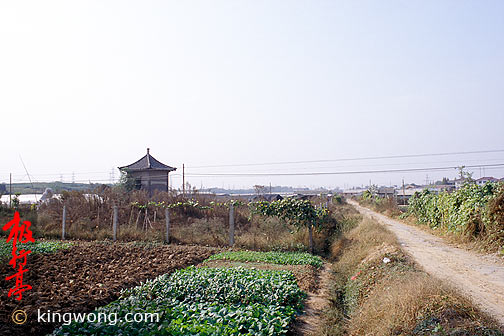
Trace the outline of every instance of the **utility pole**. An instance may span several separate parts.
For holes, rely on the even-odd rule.
[[[183,164],[183,169],[182,184],[183,194],[185,197],[185,164]]]
[[[115,180],[115,170],[116,169],[112,168],[110,174],[110,184],[113,185]]]
[[[270,183],[270,187],[269,190],[270,188],[269,193],[271,196],[272,190],[271,181]]]

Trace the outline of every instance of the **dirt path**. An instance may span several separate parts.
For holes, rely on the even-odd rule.
[[[331,265],[326,263],[320,272],[318,284],[319,288],[317,292],[309,292],[305,304],[304,314],[297,318],[297,330],[300,335],[317,335],[321,322],[321,316],[324,311],[329,305],[330,303],[328,299],[329,295],[330,279],[330,271]]]
[[[376,219],[383,224],[396,235],[403,248],[430,274],[448,282],[470,298],[477,306],[497,319],[504,326],[504,264],[495,256],[483,256],[448,245],[441,239],[414,227],[389,218],[359,205],[353,201],[348,201],[363,215]]]

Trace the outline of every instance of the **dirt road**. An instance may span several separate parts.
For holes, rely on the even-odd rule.
[[[404,250],[409,253],[426,272],[451,284],[463,294],[467,295],[478,307],[492,316],[504,326],[504,263],[495,256],[481,256],[471,252],[447,245],[443,240],[414,227],[389,218],[383,215],[362,207],[353,201],[349,201],[362,215],[374,218],[386,226],[390,230],[395,233]]]

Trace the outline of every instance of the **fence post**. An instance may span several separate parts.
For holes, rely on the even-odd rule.
[[[234,221],[234,206],[232,202],[230,202],[229,215],[229,242],[230,246],[233,246],[234,244],[234,228],[235,230]]]
[[[118,208],[115,204],[113,207],[113,241],[115,242],[117,239],[117,228],[118,212]]]
[[[66,205],[64,205],[63,208],[62,225],[62,240],[65,240],[65,235],[66,219]]]
[[[167,207],[165,210],[166,232],[166,243],[169,244],[170,242],[170,235],[169,237],[170,231],[170,223],[169,210]]]

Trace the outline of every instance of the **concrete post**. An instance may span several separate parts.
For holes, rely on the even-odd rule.
[[[233,203],[230,203],[229,214],[229,242],[230,246],[234,246],[234,232],[235,228],[234,223],[234,207]]]
[[[66,205],[64,205],[63,208],[62,225],[62,240],[65,240],[65,236],[66,222]]]
[[[117,231],[118,213],[118,208],[115,204],[113,207],[113,241],[115,242],[117,239]]]
[[[170,242],[170,223],[169,210],[167,207],[165,210],[166,232],[166,236],[165,239],[167,244],[171,243]]]

